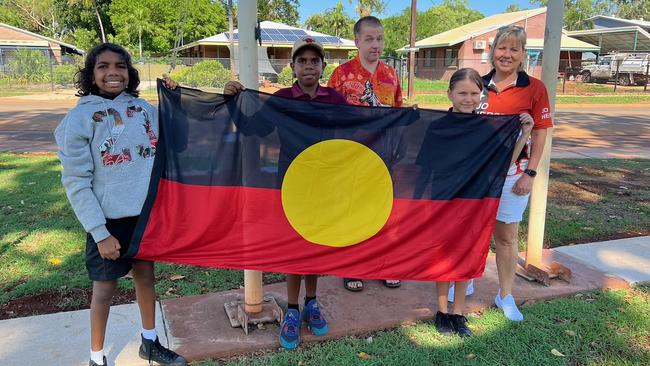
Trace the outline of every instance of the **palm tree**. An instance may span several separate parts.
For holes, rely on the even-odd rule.
[[[95,13],[97,17],[100,29],[101,36],[102,38],[102,42],[106,43],[106,38],[102,20],[100,15],[98,6],[97,5],[96,0],[68,0],[68,5],[79,5],[86,9],[94,9]]]
[[[128,15],[127,20],[125,27],[126,32],[130,34],[137,33],[138,38],[139,52],[139,58],[142,58],[142,37],[144,32],[149,32],[153,29],[153,25],[150,20],[150,9],[143,6],[139,6],[132,9]]]
[[[379,14],[383,13],[386,7],[385,1],[381,0],[357,0],[356,10],[360,17],[368,16],[373,13]],[[353,0],[349,0],[350,4]]]

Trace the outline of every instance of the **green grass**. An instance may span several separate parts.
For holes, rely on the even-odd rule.
[[[622,104],[645,103],[650,102],[650,95],[596,95],[588,96],[566,95],[558,95],[556,101],[559,104]],[[427,105],[451,105],[446,95],[447,94],[416,94],[414,102],[423,107]]]
[[[488,309],[481,316],[469,316],[469,324],[476,336],[467,339],[440,336],[431,323],[418,323],[372,334],[372,342],[368,342],[366,337],[357,338],[351,337],[334,341],[302,345],[295,351],[266,352],[227,360],[199,362],[196,366],[227,365],[405,365],[411,366],[430,365],[650,365],[650,287],[642,287],[637,289],[593,292],[521,307],[526,319],[523,323],[508,322],[496,309]],[[564,356],[556,356],[550,352],[555,349]]]
[[[610,159],[606,160],[592,159],[556,159],[551,163],[550,182],[548,196],[545,240],[544,247],[552,247],[617,238],[645,235],[650,235],[650,190],[647,185],[650,180],[650,161],[641,159],[629,160]],[[527,211],[521,224],[520,245],[524,249],[526,239]]]
[[[418,92],[418,93],[437,92],[443,93],[447,91],[449,83],[448,81],[440,80],[434,80],[415,78],[414,81],[414,90]],[[402,82],[403,89],[406,90],[408,87],[408,80],[406,77]]]
[[[650,95],[613,95],[605,96],[601,95],[585,96],[558,95],[556,102],[559,104],[622,104],[645,103],[650,102]]]
[[[84,265],[85,236],[68,203],[60,182],[60,165],[55,155],[39,155],[0,153],[0,261],[4,267],[0,274],[0,304],[17,297],[66,288],[86,288],[90,285]],[[650,179],[650,160],[555,160],[552,166],[545,245],[551,247],[615,237],[625,237],[650,234],[650,188],[647,184]],[[157,293],[162,298],[193,295],[237,288],[243,283],[242,271],[210,269],[161,263],[156,265]],[[283,275],[269,273],[264,275],[267,283],[281,280]],[[121,288],[132,288],[131,280],[120,280]],[[172,280],[177,274],[185,278]]]

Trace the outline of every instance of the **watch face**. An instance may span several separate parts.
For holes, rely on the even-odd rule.
[[[526,168],[525,173],[532,177],[535,177],[537,173],[535,170],[527,169]]]

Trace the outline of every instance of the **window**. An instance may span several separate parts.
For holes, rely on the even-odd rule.
[[[425,49],[424,58],[425,56],[424,65],[426,67],[432,67],[434,62],[433,57],[433,50],[431,49],[427,49],[426,51]]]
[[[445,55],[444,66],[457,66],[458,62],[458,49],[445,49]]]

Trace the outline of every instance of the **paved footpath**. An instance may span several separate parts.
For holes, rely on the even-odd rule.
[[[556,124],[552,154],[553,158],[650,158],[650,104],[637,104],[635,105],[559,105],[556,114]],[[75,105],[77,99],[68,93],[54,96],[49,100],[40,100],[29,97],[0,98],[0,151],[27,152],[56,152],[56,147],[52,133],[67,111]],[[435,106],[442,109],[446,106]]]
[[[268,325],[245,336],[242,330],[229,327],[222,303],[241,297],[241,289],[217,293],[162,301],[157,322],[164,343],[193,360],[226,357],[279,347],[277,339],[279,329],[278,325]],[[414,321],[432,319],[436,311],[434,283],[406,281],[400,289],[388,290],[376,281],[367,281],[363,293],[352,293],[343,289],[340,278],[324,277],[319,283],[319,300],[324,306],[324,314],[330,322],[330,334],[318,339],[303,331],[303,342],[307,343],[364,334]],[[549,288],[517,277],[514,292],[519,303],[524,305],[551,298],[571,296],[576,293],[606,288],[624,288],[632,284],[650,282],[650,236],[604,242],[584,244],[544,251],[544,262],[558,261],[573,270],[573,277],[570,283],[554,279]],[[89,344],[88,310],[68,312],[0,321],[0,364],[4,366],[41,365],[46,354],[48,365],[79,366],[87,364]],[[139,321],[137,305],[129,304],[114,307],[110,316],[106,347],[111,365],[146,365],[137,356]],[[498,286],[494,257],[490,255],[483,278],[475,280],[475,292],[467,301],[468,310],[474,313],[491,306]],[[265,293],[273,295],[286,310],[285,283],[264,286]]]

